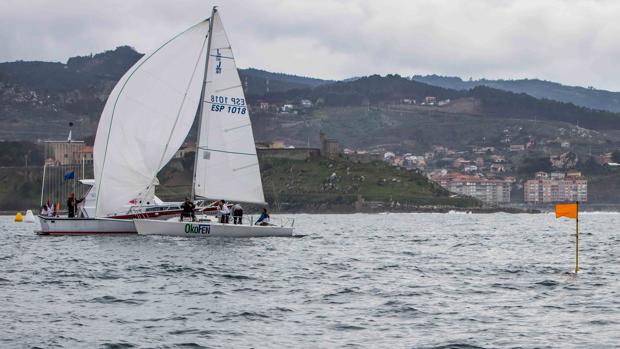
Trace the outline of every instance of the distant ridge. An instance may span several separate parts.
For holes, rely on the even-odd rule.
[[[620,92],[614,92],[605,90],[595,89],[590,87],[586,88],[577,86],[569,86],[554,82],[536,79],[502,80],[489,80],[485,79],[465,81],[458,77],[431,75],[422,76],[416,75],[411,79],[421,82],[445,88],[460,90],[467,90],[481,86],[485,86],[516,93],[524,93],[537,98],[543,98],[563,102],[570,103],[588,108],[616,112],[620,112]]]
[[[565,122],[596,130],[620,129],[620,114],[584,107],[566,97],[571,88],[558,84],[536,80],[501,81],[495,82],[505,88],[492,87],[488,81],[466,82],[459,78],[450,78],[435,76],[407,78],[392,74],[385,76],[374,75],[338,81],[326,80],[267,71],[254,68],[239,69],[248,102],[253,103],[264,101],[279,104],[289,103],[298,104],[301,99],[309,99],[318,107],[350,108],[393,105],[415,100],[419,103],[429,96],[445,101],[449,99],[453,102],[444,107],[434,106],[439,112],[458,113],[500,119],[523,119]],[[23,61],[0,63],[0,140],[44,139],[65,134],[67,122],[71,121],[81,126],[74,128],[74,135],[84,137],[92,135],[95,131],[99,117],[109,93],[119,79],[143,55],[128,46],[120,46],[115,49],[96,54],[70,58],[66,63],[54,62],[27,62]],[[591,96],[598,96],[600,100],[615,104],[617,93],[575,87],[574,99],[585,98],[592,106],[597,101]],[[506,91],[511,84],[531,87],[528,93]],[[533,96],[536,91],[546,93],[538,98]],[[557,101],[563,96],[568,103]],[[553,98],[552,91],[560,97]],[[549,86],[558,87],[554,91]],[[360,127],[353,124],[347,127]],[[539,86],[537,91],[532,86]]]
[[[272,93],[262,97],[268,101],[282,103],[301,99],[320,100],[327,106],[336,107],[354,107],[400,103],[405,99],[412,99],[422,102],[426,96],[432,96],[440,100],[458,100],[469,99],[477,106],[466,113],[501,119],[519,119],[557,121],[570,123],[586,128],[599,130],[610,129],[620,130],[620,114],[611,112],[592,109],[549,99],[539,99],[524,93],[516,93],[484,86],[480,86],[467,90],[458,90],[436,86],[402,77],[398,75],[391,74],[384,76],[374,75],[360,78],[352,81],[343,81],[318,86],[313,89],[297,90],[291,90],[280,93]]]
[[[240,76],[244,83],[247,82],[246,93],[254,95],[262,95],[271,92],[281,92],[296,89],[311,88],[334,82],[334,81],[281,73],[275,73],[253,68],[248,68],[246,69],[239,69]]]

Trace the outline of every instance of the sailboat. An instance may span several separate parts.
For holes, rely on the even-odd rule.
[[[95,181],[82,182],[90,187],[79,210],[78,218],[39,216],[41,230],[36,232],[41,235],[137,233],[133,219],[163,219],[181,214],[180,203],[163,203],[154,195],[155,187],[159,184],[156,175],[172,158],[188,134],[199,104],[206,54],[207,35],[210,21],[206,20],[193,26],[169,40],[160,47],[137,62],[117,83],[107,99],[99,121],[93,152]],[[199,205],[200,212],[213,211],[216,207]]]
[[[97,195],[96,212],[97,217],[108,217],[120,205],[156,181],[156,175],[170,160],[185,139],[196,116],[198,117],[198,133],[192,185],[192,199],[222,199],[233,202],[265,204],[264,196],[248,107],[230,44],[217,9],[214,6],[211,17],[172,38],[152,53],[145,56],[126,73],[112,92],[100,121],[95,143],[94,163]],[[246,237],[293,236],[293,226],[274,225],[234,224],[219,223],[204,219],[197,222],[182,222],[177,219],[164,220],[134,219],[137,234],[152,235],[213,236]]]

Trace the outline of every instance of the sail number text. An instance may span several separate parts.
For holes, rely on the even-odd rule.
[[[218,112],[225,112],[235,114],[242,114],[242,115],[247,113],[247,109],[244,98],[240,98],[223,96],[211,95],[210,97],[211,107],[211,111]]]

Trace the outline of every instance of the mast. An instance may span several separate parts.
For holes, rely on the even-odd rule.
[[[198,116],[199,120],[198,125],[198,129],[196,143],[195,157],[192,180],[191,196],[190,200],[195,201],[195,185],[198,161],[199,153],[200,136],[203,117],[204,102],[208,71],[211,47],[214,16],[217,11],[217,6],[213,6],[212,13],[209,22],[207,45],[204,74],[202,88],[200,96],[200,102],[198,112]]]

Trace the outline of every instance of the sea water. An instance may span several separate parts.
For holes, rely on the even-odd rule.
[[[580,272],[575,276],[575,221],[544,214],[496,214],[464,215],[450,214],[294,215],[296,232],[308,235],[302,238],[213,239],[140,236],[98,236],[41,237],[34,234],[35,224],[13,223],[13,217],[0,217],[0,348],[56,347],[79,348],[265,348],[274,347],[317,348],[329,347],[408,348],[619,348],[620,340],[620,214],[582,214],[580,225]]]

